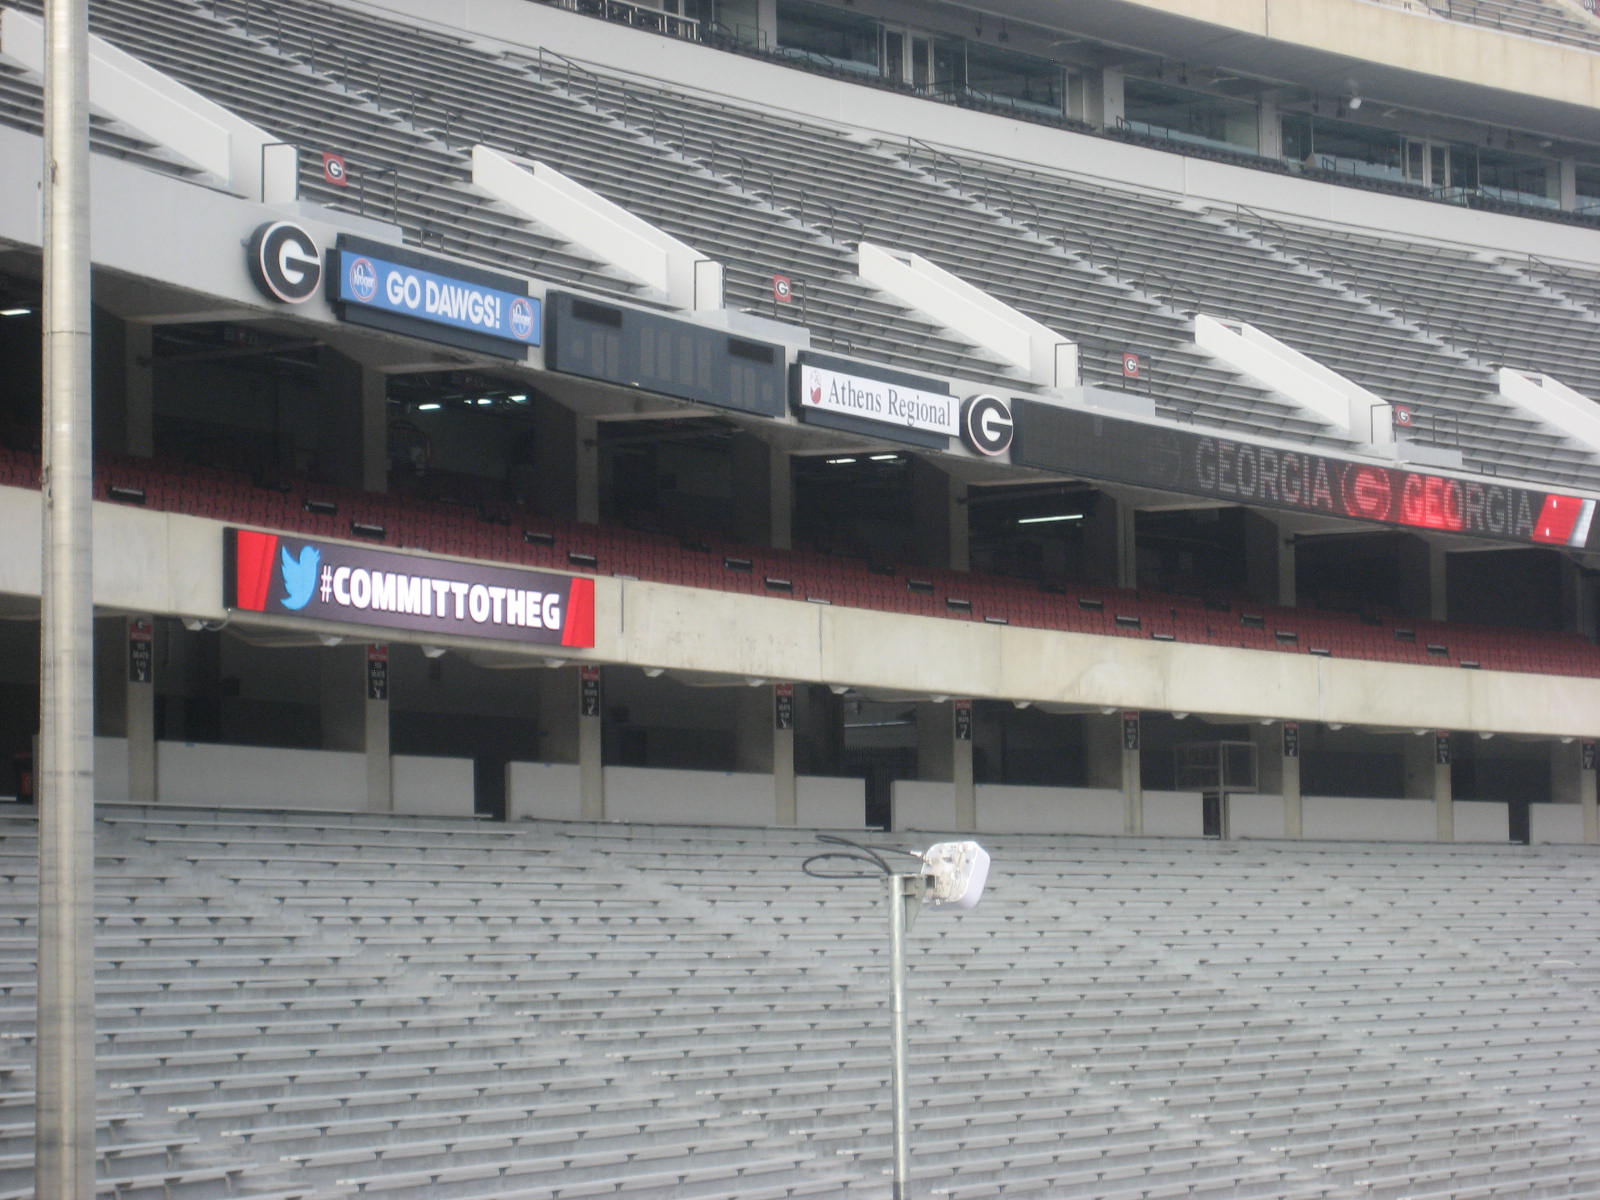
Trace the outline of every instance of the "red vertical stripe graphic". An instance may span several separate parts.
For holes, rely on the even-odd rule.
[[[573,578],[571,582],[561,644],[565,646],[586,648],[595,645],[595,603],[594,580],[589,578]]]
[[[1594,501],[1551,493],[1546,497],[1532,533],[1532,540],[1548,544],[1580,546],[1586,543],[1594,508]]]
[[[236,574],[236,593],[233,606],[249,611],[264,612],[271,585],[279,539],[277,535],[243,530],[235,532]]]

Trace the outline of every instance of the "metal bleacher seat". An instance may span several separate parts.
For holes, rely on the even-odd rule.
[[[103,1179],[158,1180],[195,1196],[300,1186],[334,1193],[475,1198],[583,1194],[724,1197],[870,1194],[887,1160],[879,937],[874,900],[797,874],[805,832],[570,825],[498,827],[417,819],[103,807],[99,842],[119,896],[101,926],[117,965],[102,974]],[[1105,1198],[1342,1196],[1366,1188],[1398,1195],[1540,1188],[1575,1195],[1600,1167],[1600,1148],[1568,1114],[1589,1111],[1600,1040],[1587,1034],[1587,1003],[1543,971],[1549,955],[1593,956],[1596,939],[1571,925],[1594,871],[1586,858],[1531,860],[1495,848],[1167,844],[1033,836],[988,838],[1003,871],[975,913],[918,924],[925,955],[912,972],[911,1104],[918,1187],[945,1196],[1096,1194]],[[17,1179],[4,1156],[24,1123],[29,981],[19,973],[0,1008],[8,1038],[0,1043],[0,1193]],[[300,904],[308,877],[357,877],[323,912]],[[228,939],[262,934],[288,940],[295,954],[238,954]],[[1562,936],[1515,937],[1522,904],[1530,921],[1560,922]],[[0,838],[19,851],[33,848],[29,822],[6,821]],[[26,917],[30,886],[0,895],[7,915]],[[182,942],[183,973],[158,965]]]

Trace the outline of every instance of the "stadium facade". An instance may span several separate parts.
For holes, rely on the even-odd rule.
[[[1594,15],[1555,0],[1436,12],[1418,4],[1268,4],[1247,18],[1195,4],[732,4],[334,4],[118,0],[93,7],[97,791],[105,800],[757,825],[1565,842],[1599,841],[1593,739],[1600,727],[1595,575],[1600,491],[1600,152]],[[14,3],[0,26],[0,280],[3,770],[23,793],[38,697],[39,23],[36,4]]]

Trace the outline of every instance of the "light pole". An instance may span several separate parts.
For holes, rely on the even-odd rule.
[[[921,908],[967,910],[976,906],[986,884],[990,857],[975,841],[939,843],[920,853],[889,847],[863,845],[835,835],[819,834],[816,840],[841,849],[827,850],[807,858],[801,868],[815,878],[842,880],[867,877],[875,869],[884,879],[889,931],[893,1200],[910,1200],[909,1108],[907,1086],[907,1040],[905,983],[906,937]],[[916,870],[895,871],[883,854],[898,854],[916,860]],[[860,864],[852,868],[827,869],[816,866],[832,859]]]

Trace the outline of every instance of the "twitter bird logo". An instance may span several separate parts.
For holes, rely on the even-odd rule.
[[[285,546],[281,550],[281,567],[286,596],[282,602],[284,607],[291,610],[300,610],[310,601],[316,586],[321,557],[320,552],[316,547],[307,545],[303,548],[297,561]]]

